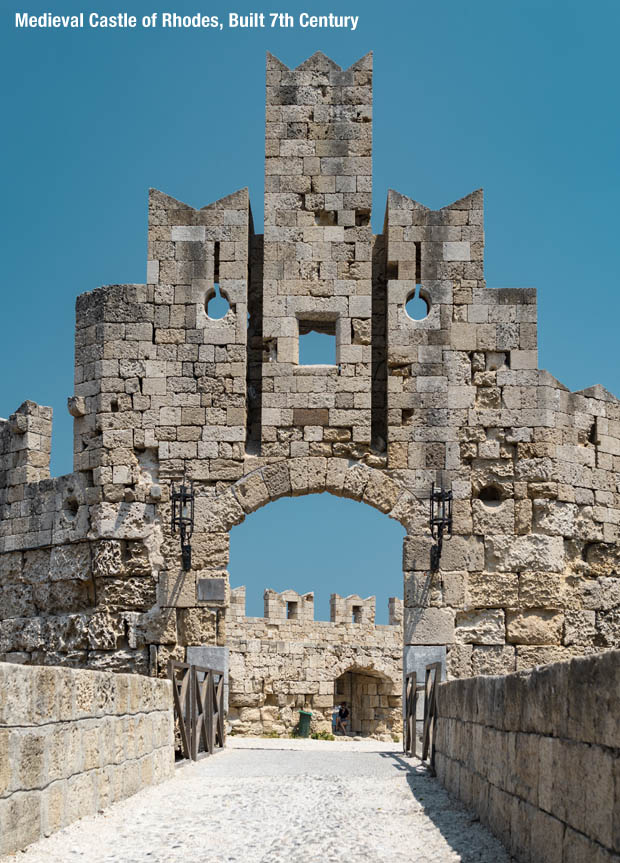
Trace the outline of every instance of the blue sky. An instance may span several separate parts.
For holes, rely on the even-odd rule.
[[[289,3],[276,11],[356,14],[361,18],[356,32],[290,29],[225,30],[38,31],[13,29],[14,11],[67,13],[92,9],[74,0],[34,0],[26,7],[4,2],[0,15],[4,121],[3,147],[4,255],[0,350],[0,416],[8,416],[26,397],[55,408],[52,473],[71,471],[71,422],[65,403],[72,390],[74,300],[77,295],[103,284],[145,281],[147,189],[152,185],[196,207],[248,185],[257,231],[262,223],[264,91],[265,50],[270,50],[292,67],[320,49],[344,67],[374,49],[374,229],[381,230],[387,190],[390,186],[436,209],[482,186],[486,202],[486,274],[488,286],[536,286],[539,291],[540,364],[573,390],[600,383],[619,395],[620,379],[616,348],[620,307],[617,253],[620,128],[618,105],[617,37],[620,15],[616,2],[443,0],[432,3]],[[179,14],[245,12],[262,8],[255,2],[230,5],[177,0],[170,7]],[[166,7],[139,0],[101,0],[91,8],[112,14],[122,9],[139,16]],[[394,525],[377,513],[376,543],[397,545],[393,592],[400,592],[400,543],[392,541]],[[355,529],[360,517],[352,503],[341,518]],[[331,583],[332,575],[322,572],[305,590]],[[324,495],[313,499],[318,518],[324,510]],[[376,583],[376,562],[369,567],[370,584]]]

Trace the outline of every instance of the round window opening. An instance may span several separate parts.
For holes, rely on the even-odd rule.
[[[502,504],[502,495],[500,489],[494,485],[489,485],[482,488],[477,495],[478,499],[482,501],[485,506],[490,507],[496,507]]]
[[[425,294],[421,285],[416,285],[415,290],[410,293],[405,304],[405,311],[409,318],[415,321],[420,321],[425,319],[430,314],[430,303]]]
[[[219,284],[215,282],[214,287],[214,293],[208,295],[205,304],[205,309],[208,317],[214,320],[220,320],[224,318],[230,308],[230,303],[222,293]]]

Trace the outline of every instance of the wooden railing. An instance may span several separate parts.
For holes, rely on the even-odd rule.
[[[430,664],[426,667],[424,685],[418,688],[416,672],[410,672],[405,675],[404,710],[404,723],[403,746],[405,755],[415,757],[417,753],[417,737],[416,720],[418,697],[419,692],[424,692],[424,714],[422,740],[422,761],[428,761],[429,769],[434,773],[435,747],[434,742],[436,715],[436,687],[441,679],[441,663],[437,662]]]
[[[182,757],[196,761],[200,752],[211,754],[217,749],[225,746],[224,706],[224,675],[221,671],[169,660],[168,675],[172,681],[175,718],[179,731]]]
[[[416,720],[418,693],[417,686],[417,677],[416,672],[410,672],[405,677],[404,708],[404,727],[403,742],[404,754],[411,757],[416,757]]]
[[[437,662],[427,665],[425,674],[424,697],[424,716],[422,746],[422,760],[428,760],[429,767],[431,772],[435,773],[435,745],[434,741],[435,735],[436,711],[436,688],[441,679],[441,663]]]

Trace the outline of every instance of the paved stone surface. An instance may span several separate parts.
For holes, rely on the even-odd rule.
[[[77,861],[88,863],[203,863],[279,863],[286,860],[313,863],[349,860],[359,863],[447,863],[452,860],[473,863],[510,863],[510,856],[494,838],[433,779],[428,776],[418,761],[405,759],[393,744],[348,740],[330,742],[232,738],[229,749],[194,765],[183,765],[171,781],[145,791],[99,815],[85,818],[18,855],[21,863],[53,863]]]

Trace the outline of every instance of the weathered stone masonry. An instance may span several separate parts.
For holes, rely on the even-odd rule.
[[[291,590],[278,593],[269,589],[264,592],[264,618],[245,617],[245,586],[231,590],[230,618],[227,630],[227,642],[230,652],[230,681],[229,718],[234,734],[287,733],[297,725],[299,708],[312,710],[312,729],[318,731],[332,731],[332,707],[345,699],[350,709],[350,730],[354,733],[387,737],[400,734],[402,726],[401,692],[402,686],[402,600],[392,597],[389,602],[389,625],[375,625],[375,597],[332,595],[330,621],[314,621],[314,594],[301,594]]]
[[[86,815],[94,814],[148,786],[172,777],[174,773],[174,723],[170,682],[137,676],[62,668],[27,667],[0,662],[0,856],[8,855]]]
[[[372,56],[367,55],[344,71],[321,53],[292,69],[267,56],[265,234],[255,235],[246,189],[196,210],[158,191],[150,192],[147,284],[102,287],[77,299],[75,392],[68,405],[75,420],[74,474],[49,479],[51,411],[27,401],[0,428],[0,658],[16,662],[64,664],[162,674],[169,656],[184,657],[187,645],[226,645],[231,626],[227,580],[229,530],[258,508],[282,496],[326,491],[369,503],[404,525],[404,632],[408,667],[432,648],[445,658],[451,676],[526,668],[534,664],[618,646],[620,627],[619,533],[620,401],[598,386],[573,394],[537,364],[536,291],[487,289],[483,272],[483,204],[480,190],[435,212],[397,191],[388,194],[383,233],[376,237],[371,230]],[[194,480],[197,498],[192,572],[181,571],[178,537],[170,535],[169,481],[184,475]],[[432,481],[440,481],[454,492],[454,537],[444,545],[440,573],[429,573],[428,496]],[[331,367],[298,364],[298,339],[312,329],[334,334],[338,359]],[[206,309],[217,284],[231,306],[223,320],[210,319]],[[412,321],[404,306],[417,288],[429,307],[425,319]],[[203,590],[208,579],[224,579],[224,589]]]
[[[616,651],[549,665],[528,672],[447,682],[438,687],[436,753],[437,777],[451,792],[462,799],[501,840],[519,863],[576,863],[616,863],[620,858],[620,729],[618,722],[620,694],[620,652]]]

